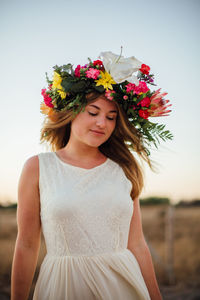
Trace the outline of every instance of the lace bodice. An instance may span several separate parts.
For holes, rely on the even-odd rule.
[[[84,169],[64,163],[54,152],[39,153],[39,167],[40,173],[39,180],[42,230],[44,235],[47,250],[47,254],[55,256],[65,256],[94,255],[104,253],[116,252],[127,248],[128,237],[130,222],[133,211],[133,202],[130,195],[132,185],[125,175],[121,167],[110,159],[108,159],[102,164],[91,169]]]

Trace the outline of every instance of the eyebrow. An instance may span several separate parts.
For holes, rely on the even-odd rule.
[[[91,106],[99,110],[101,109],[97,106],[92,104],[88,105]],[[117,113],[117,111],[116,110],[113,110],[109,111],[109,113]]]

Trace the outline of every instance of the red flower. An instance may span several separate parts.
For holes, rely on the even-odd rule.
[[[46,89],[42,89],[41,92],[42,95],[44,99],[44,104],[45,102],[46,106],[50,107],[54,107],[54,105],[52,103],[52,98],[47,94],[46,93]]]
[[[149,115],[148,111],[146,110],[144,110],[140,109],[139,112],[139,116],[145,119],[148,119]]]
[[[76,77],[80,77],[80,71],[81,67],[82,66],[78,65],[77,66],[74,73]]]
[[[150,70],[150,67],[148,65],[144,64],[142,64],[140,69],[138,69],[142,72],[141,73],[148,75]]]
[[[95,60],[94,62],[93,60],[93,65],[96,66],[96,65],[103,66],[103,62],[100,60]]]
[[[141,105],[143,107],[149,107],[149,106],[151,102],[149,97],[146,97],[142,99],[137,105]]]

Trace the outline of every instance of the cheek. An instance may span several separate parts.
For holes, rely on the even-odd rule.
[[[71,128],[72,133],[76,135],[82,136],[88,129],[90,124],[89,124],[88,120],[85,116],[85,114],[80,114],[82,115],[79,115],[72,121]]]
[[[82,127],[81,125],[82,125],[81,119],[78,117],[72,121],[71,127],[71,131],[74,135],[78,135],[76,134],[80,135],[82,130],[81,131]]]
[[[116,125],[116,120],[114,123],[113,121],[110,125],[109,123],[109,128],[110,136],[112,134],[114,130]]]

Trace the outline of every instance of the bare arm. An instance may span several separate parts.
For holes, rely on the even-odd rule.
[[[139,264],[141,271],[142,274],[151,298],[151,300],[160,300],[162,299],[157,282],[153,264],[150,252],[146,242],[144,238],[142,227],[141,216],[140,209],[139,200],[138,198],[134,200],[134,210],[130,225],[129,237],[128,242],[128,249],[133,253],[137,260]]]
[[[11,300],[24,300],[28,299],[29,293],[36,267],[40,245],[40,235],[41,231],[40,216],[39,185],[39,166],[38,157],[34,156],[27,160],[22,171],[18,187],[18,200],[17,217],[18,233],[15,246],[15,249],[12,266],[11,283]]]

